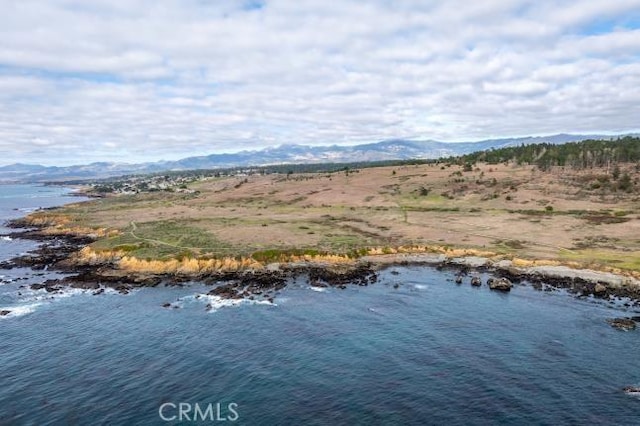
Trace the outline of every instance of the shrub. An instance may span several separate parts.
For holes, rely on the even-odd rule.
[[[619,166],[616,164],[613,169],[612,174],[612,176],[613,180],[618,180],[619,177],[621,172]]]
[[[633,188],[633,184],[630,177],[628,173],[625,173],[619,180],[617,186],[617,188],[623,191],[627,192],[631,192],[632,188]]]
[[[420,196],[428,196],[430,191],[430,189],[423,186],[419,189],[419,192]]]

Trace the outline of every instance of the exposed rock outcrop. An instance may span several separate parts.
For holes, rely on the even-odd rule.
[[[601,283],[596,283],[594,287],[594,294],[599,295],[606,293],[607,289],[607,287]]]
[[[502,277],[500,278],[490,278],[487,282],[491,290],[495,290],[500,291],[509,292],[513,286],[513,285],[509,279]]]
[[[633,330],[637,327],[635,321],[630,318],[615,318],[613,319],[607,319],[607,321],[611,326],[615,328],[624,331],[628,331]]]

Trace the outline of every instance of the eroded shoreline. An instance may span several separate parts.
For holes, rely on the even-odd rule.
[[[538,290],[564,289],[578,297],[592,297],[605,300],[618,299],[625,301],[625,307],[640,307],[640,281],[633,277],[586,269],[576,269],[565,266],[533,261],[529,264],[505,259],[496,260],[478,256],[450,256],[440,253],[404,253],[369,255],[347,261],[334,262],[309,260],[290,262],[260,264],[255,263],[250,267],[193,273],[164,273],[134,272],[119,269],[115,260],[100,260],[90,263],[78,261],[77,254],[95,240],[94,236],[63,233],[54,235],[44,232],[45,226],[32,226],[24,230],[25,221],[18,219],[10,222],[6,225],[17,230],[7,235],[13,239],[25,239],[40,242],[39,247],[28,253],[0,263],[0,268],[28,267],[37,270],[45,269],[70,274],[65,277],[30,285],[34,290],[43,289],[51,293],[59,292],[67,287],[91,290],[100,295],[106,287],[125,294],[136,288],[163,285],[180,285],[193,281],[199,281],[213,287],[209,294],[226,299],[244,299],[273,301],[278,291],[285,287],[288,280],[304,275],[312,286],[319,287],[330,287],[344,288],[348,285],[367,285],[377,282],[378,271],[395,266],[422,266],[455,271],[457,284],[489,285],[491,289],[509,291],[512,283],[528,282]],[[479,282],[479,273],[491,274],[487,283]],[[501,288],[491,285],[496,279],[510,284]]]

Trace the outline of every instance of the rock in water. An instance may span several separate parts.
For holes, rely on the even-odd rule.
[[[623,331],[628,331],[633,330],[637,327],[635,323],[632,319],[628,318],[615,318],[613,319],[607,319],[607,322],[613,327]]]
[[[474,286],[481,286],[482,283],[480,277],[476,276],[475,276],[471,278],[471,285]]]
[[[459,276],[456,276],[455,281],[456,284],[462,284],[463,280],[463,279],[461,275],[457,275]]]
[[[489,287],[491,290],[495,290],[509,292],[513,286],[512,282],[506,278],[499,278],[497,279],[492,279],[488,280]]]
[[[604,285],[600,283],[597,283],[594,288],[594,294],[600,295],[606,292],[607,291],[607,287]]]
[[[5,316],[10,314],[12,312],[8,310],[1,310],[0,312],[0,316]]]
[[[636,395],[640,396],[640,387],[631,386],[627,386],[623,388],[623,390],[624,392],[631,395]]]

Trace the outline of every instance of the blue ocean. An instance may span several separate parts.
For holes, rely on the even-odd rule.
[[[571,424],[640,425],[640,399],[622,392],[623,386],[640,386],[640,330],[621,332],[607,325],[606,318],[633,315],[623,304],[576,298],[561,291],[541,292],[523,282],[507,294],[453,283],[455,272],[423,267],[393,267],[381,272],[379,282],[366,287],[350,286],[346,289],[311,287],[304,278],[293,281],[276,296],[274,303],[225,303],[205,295],[211,289],[199,283],[136,290],[125,296],[111,291],[100,295],[76,290],[54,295],[27,287],[56,275],[52,272],[24,269],[0,270],[0,309],[12,312],[0,318],[0,425],[152,425],[175,424],[311,425],[400,425]],[[4,184],[0,189],[0,220],[18,217],[33,209],[77,201],[63,188]],[[0,262],[36,247],[35,242],[0,237]]]

